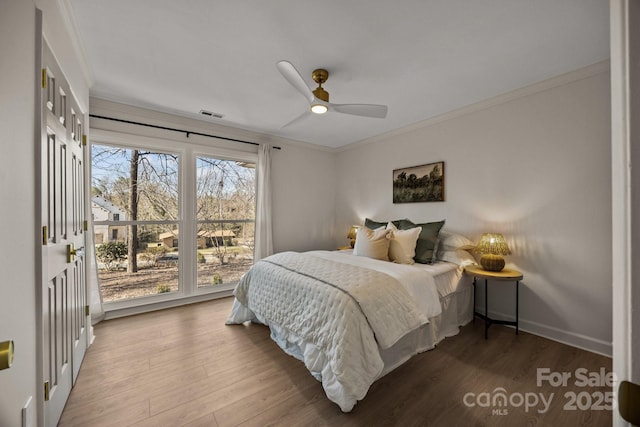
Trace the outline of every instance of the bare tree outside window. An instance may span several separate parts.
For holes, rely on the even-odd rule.
[[[161,245],[159,236],[164,232],[176,232],[178,225],[178,158],[175,154],[98,145],[92,145],[92,196],[99,196],[99,200],[107,203],[106,209],[114,208],[126,213],[126,224],[124,240],[127,248],[126,261],[116,269],[99,269],[103,300],[108,301],[122,299],[156,293],[156,288],[163,284],[164,289],[178,290],[177,262],[170,263],[176,271],[165,271],[161,274],[151,274],[150,268],[157,269],[164,254],[156,249]],[[113,222],[122,222],[118,214],[113,214]],[[149,248],[156,252],[150,256]],[[94,204],[101,203],[94,199]],[[159,221],[154,224],[148,221]],[[137,222],[145,221],[142,225]]]
[[[196,238],[198,253],[198,287],[211,286],[236,282],[253,262],[254,233],[255,229],[255,164],[207,157],[197,157],[196,162],[197,175],[196,182],[197,211],[196,216],[198,225]]]
[[[100,212],[110,212],[109,220],[95,220],[94,235],[99,236],[98,227],[108,228],[113,231],[118,226],[118,240],[126,244],[126,256],[106,265],[99,261],[98,269],[102,294],[105,302],[172,292],[179,289],[179,269],[186,256],[179,256],[186,253],[197,262],[197,287],[234,285],[253,263],[254,235],[255,228],[256,176],[254,163],[200,156],[195,158],[196,189],[186,192],[196,199],[188,202],[195,205],[195,229],[181,231],[179,212],[179,163],[185,160],[174,154],[158,151],[100,145],[92,145],[92,192],[95,216]],[[181,233],[195,233],[196,248],[184,247],[181,241]]]

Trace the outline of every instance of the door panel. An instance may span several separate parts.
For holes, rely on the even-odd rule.
[[[46,226],[46,234],[43,238],[42,263],[42,320],[44,403],[45,426],[56,426],[77,375],[87,347],[86,283],[83,251],[84,247],[84,149],[82,136],[77,133],[83,129],[83,116],[62,73],[46,43],[43,40],[42,65],[46,73],[41,94],[42,172],[41,192],[43,233]]]
[[[47,315],[44,319],[45,327],[45,377],[48,384],[49,391],[48,395],[46,419],[48,425],[56,425],[49,423],[54,414],[61,414],[66,402],[66,395],[71,391],[72,379],[69,352],[70,346],[69,335],[66,329],[68,322],[67,308],[68,288],[67,273],[63,272],[48,282],[45,298],[47,304],[46,311]]]
[[[67,238],[71,243],[76,251],[69,268],[73,270],[70,289],[70,310],[72,338],[72,350],[73,384],[76,381],[82,361],[88,345],[88,335],[87,312],[86,273],[84,253],[85,239],[85,186],[84,159],[85,147],[83,143],[84,115],[79,114],[80,109],[72,95],[68,100],[70,104],[68,126],[68,144],[70,163],[67,186],[68,198],[67,202],[68,210],[68,233]]]
[[[73,375],[72,379],[74,384],[78,376],[81,364],[88,345],[87,330],[87,317],[85,307],[87,304],[86,296],[85,277],[84,256],[79,251],[77,257],[72,266],[73,270],[70,287],[70,308],[69,313],[71,322],[70,327],[72,347],[72,361]]]

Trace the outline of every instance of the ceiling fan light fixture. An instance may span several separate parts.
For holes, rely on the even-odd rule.
[[[307,84],[304,79],[292,64],[284,60],[276,62],[276,67],[287,81],[292,86],[306,99],[309,104],[309,110],[315,114],[325,114],[330,110],[334,113],[340,113],[372,118],[385,118],[387,115],[387,105],[363,104],[332,104],[329,100],[329,93],[321,87],[330,75],[326,69],[317,69],[313,71],[312,76],[313,80],[318,84],[317,88],[312,90]],[[298,117],[305,117],[306,113],[305,114]]]
[[[316,114],[323,114],[327,112],[328,111],[328,107],[326,105],[319,103],[313,103],[310,108],[311,112],[315,113]]]

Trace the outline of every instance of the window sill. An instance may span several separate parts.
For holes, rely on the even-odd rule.
[[[233,296],[233,291],[235,286],[228,285],[220,288],[206,288],[206,292],[199,292],[198,294],[186,297],[179,293],[172,295],[168,295],[160,301],[156,295],[152,298],[139,298],[128,300],[109,303],[104,303],[105,316],[105,320],[113,319],[123,317],[190,304],[216,299]]]

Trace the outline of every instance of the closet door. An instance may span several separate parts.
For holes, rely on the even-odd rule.
[[[84,115],[80,110],[76,100],[72,97],[70,101],[69,126],[70,163],[68,189],[70,196],[68,202],[70,235],[68,239],[75,253],[75,257],[70,257],[73,275],[70,279],[70,292],[71,328],[73,381],[74,385],[88,345],[88,323],[89,319],[87,295],[84,246],[87,225],[85,213],[85,158],[86,144]]]
[[[41,164],[42,260],[42,283],[41,287],[43,384],[45,425],[54,427],[59,419],[86,351],[87,335],[86,293],[84,263],[84,178],[83,117],[74,99],[71,90],[47,44],[42,41],[41,121]]]

